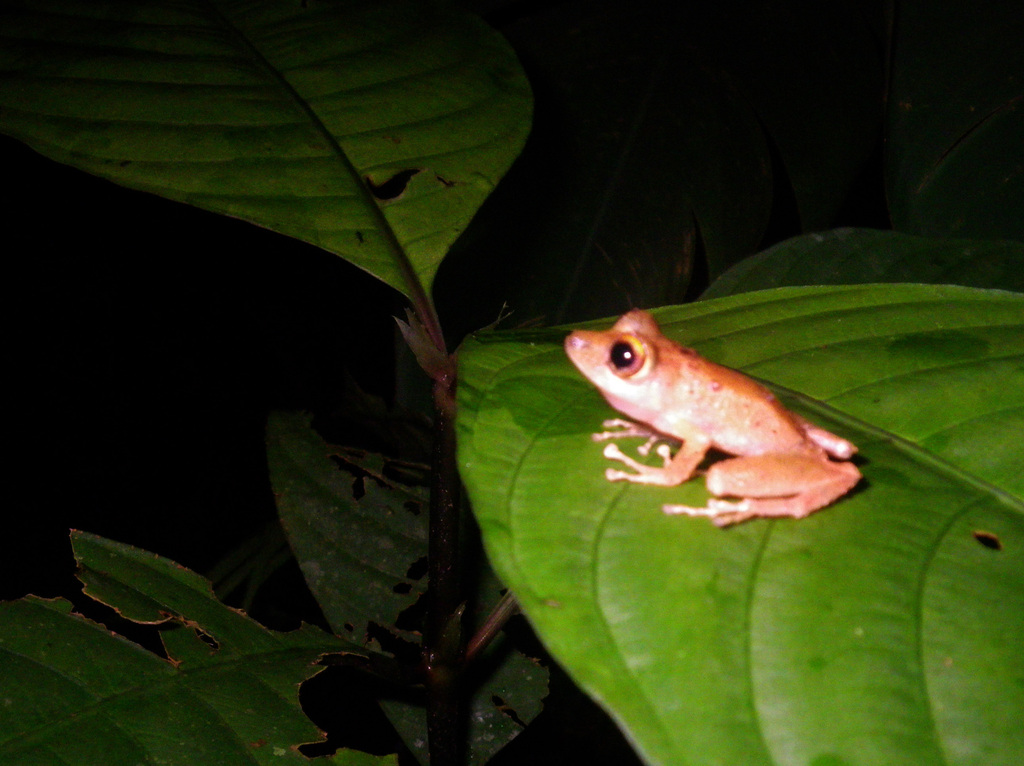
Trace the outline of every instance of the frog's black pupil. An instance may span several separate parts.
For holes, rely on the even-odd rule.
[[[636,353],[632,345],[623,341],[615,343],[612,347],[610,356],[612,364],[618,369],[624,369],[630,367],[634,362],[636,358]]]

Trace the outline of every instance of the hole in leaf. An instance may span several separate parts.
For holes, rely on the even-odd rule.
[[[974,538],[984,547],[996,551],[1002,550],[1002,544],[997,535],[993,533],[981,530],[975,530],[973,533]]]
[[[399,583],[392,587],[393,592],[397,594],[404,595],[410,593],[412,589],[411,585],[407,583]]]
[[[333,454],[328,457],[339,470],[351,476],[352,480],[352,497],[356,500],[361,500],[365,495],[367,491],[367,482],[375,482],[377,486],[385,487],[388,485],[371,475],[356,463],[349,460],[344,455]]]
[[[520,719],[514,709],[507,704],[505,702],[502,698],[497,695],[492,695],[491,700],[492,704],[494,704],[497,710],[524,729],[527,725]]]
[[[351,668],[328,667],[300,685],[299,700],[303,709],[317,727],[326,733],[326,739],[299,745],[298,751],[309,758],[332,755],[343,747],[375,754],[405,752],[403,745],[377,702],[381,695],[380,682],[363,671]],[[411,757],[401,763],[416,763]]]
[[[396,635],[385,627],[375,622],[369,622],[367,626],[367,636],[369,640],[376,641],[384,652],[393,655],[399,662],[413,668],[419,661],[420,646],[405,640]],[[396,627],[402,628],[396,622]]]
[[[398,198],[404,193],[411,179],[422,171],[419,169],[407,169],[398,172],[380,184],[376,184],[369,176],[365,176],[365,181],[372,194],[380,201],[390,201]]]
[[[365,494],[364,476],[358,476],[354,478],[352,486],[352,495],[355,500],[360,500]]]
[[[395,623],[395,627],[401,630],[416,633],[421,633],[425,624],[426,606],[427,601],[425,592],[419,596],[415,602],[400,612]]]
[[[214,650],[219,650],[219,644],[214,637],[205,631],[197,630],[196,634],[198,638]]]
[[[403,505],[406,511],[407,511],[413,515],[416,516],[420,515],[421,509],[421,503],[414,501],[406,501]]]
[[[164,659],[170,659],[160,635],[163,631],[179,629],[179,623],[171,621],[171,616],[163,613],[164,619],[143,623],[125,618],[113,608],[94,597],[86,597],[81,591],[71,595],[70,599],[74,605],[74,612],[92,622],[103,625],[113,634],[118,635]]]
[[[207,645],[214,651],[219,651],[219,642],[215,639],[213,635],[204,630],[193,621],[187,620],[183,623],[188,627],[192,629],[197,638]]]
[[[406,576],[409,579],[414,580],[418,580],[426,575],[428,567],[428,558],[425,556],[414,561],[407,571]]]

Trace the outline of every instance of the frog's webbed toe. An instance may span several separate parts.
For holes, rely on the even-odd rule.
[[[625,454],[615,443],[606,445],[603,453],[606,458],[620,462],[632,470],[631,472],[610,468],[606,469],[606,478],[610,481],[629,481],[637,483],[646,483],[661,484],[666,483],[666,469],[671,463],[671,453],[667,445],[659,445],[656,451],[664,463],[661,467],[646,465]]]

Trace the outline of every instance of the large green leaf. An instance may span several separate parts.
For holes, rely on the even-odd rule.
[[[428,290],[443,255],[517,155],[529,127],[531,96],[515,56],[502,39],[475,17],[413,0],[288,3],[275,0],[187,0],[172,4],[153,2],[6,2],[0,11],[0,129],[48,156],[120,183],[248,220],[320,246],[352,262],[408,294],[414,275]]]
[[[1014,3],[987,2],[967,4],[953,0],[901,0],[894,18],[891,86],[889,91],[887,142],[887,190],[894,227],[913,233],[944,236],[1024,239],[1024,87],[1020,81],[1024,66],[1024,15]]]
[[[362,650],[308,625],[292,633],[274,633],[216,600],[208,582],[181,566],[144,551],[80,532],[72,536],[87,594],[115,608],[122,616],[140,623],[159,624],[166,659],[72,612],[68,601],[31,598],[0,604],[0,676],[3,680],[4,705],[0,705],[0,763],[24,765],[181,764],[280,764],[309,762],[296,749],[300,744],[319,740],[319,733],[299,708],[298,685],[314,673],[313,664],[324,653]],[[367,763],[360,755],[341,753],[333,763]]]
[[[311,426],[308,414],[275,411],[267,421],[268,460],[280,518],[307,582],[333,629],[367,645],[376,640],[392,651],[398,638],[412,643],[412,651],[419,651],[417,625],[401,624],[400,614],[414,605],[426,590],[427,522],[428,497],[423,482],[411,483],[410,478],[424,479],[426,468],[389,461],[379,455],[327,445]],[[512,739],[540,712],[540,701],[547,691],[547,672],[528,657],[506,645],[479,661],[468,679],[470,718],[466,731],[469,763],[482,764]],[[383,699],[382,707],[410,749],[423,763],[428,762],[425,706],[406,693],[399,699]],[[467,618],[467,631],[499,600],[499,586],[485,564],[477,590],[480,609]]]
[[[789,407],[857,443],[864,482],[855,492],[806,520],[755,521],[723,531],[704,519],[665,516],[658,508],[665,502],[700,504],[707,495],[699,479],[673,489],[608,483],[600,445],[588,438],[613,411],[565,359],[561,344],[566,331],[483,335],[466,342],[460,352],[459,460],[492,563],[514,592],[541,639],[577,682],[613,714],[647,762],[663,764],[980,764],[1024,762],[1024,652],[1024,488],[1016,435],[1024,431],[1024,297],[1009,293],[948,287],[896,285],[778,289],[656,311],[667,335],[719,361],[769,381]]]
[[[903,282],[958,285],[1001,289],[1024,292],[1024,244],[1012,240],[996,241],[928,238],[898,233],[864,229],[838,229],[793,238],[748,258],[737,264],[716,280],[701,297],[708,298],[782,286]]]

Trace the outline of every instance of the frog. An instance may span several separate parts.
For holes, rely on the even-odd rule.
[[[605,468],[606,480],[670,487],[680,485],[695,475],[710,451],[724,454],[703,471],[710,500],[702,507],[665,503],[661,509],[668,515],[708,516],[718,528],[757,518],[803,518],[834,503],[853,489],[863,476],[851,459],[857,451],[855,444],[814,424],[784,407],[768,388],[739,371],[714,362],[664,336],[652,314],[636,308],[621,316],[608,331],[574,330],[564,340],[564,350],[571,361],[616,411],[628,417],[604,420],[604,431],[591,435],[595,442],[607,442],[602,455],[624,467]],[[647,439],[636,451],[644,459],[653,448],[662,465],[650,465],[628,455],[613,440],[634,437]]]

